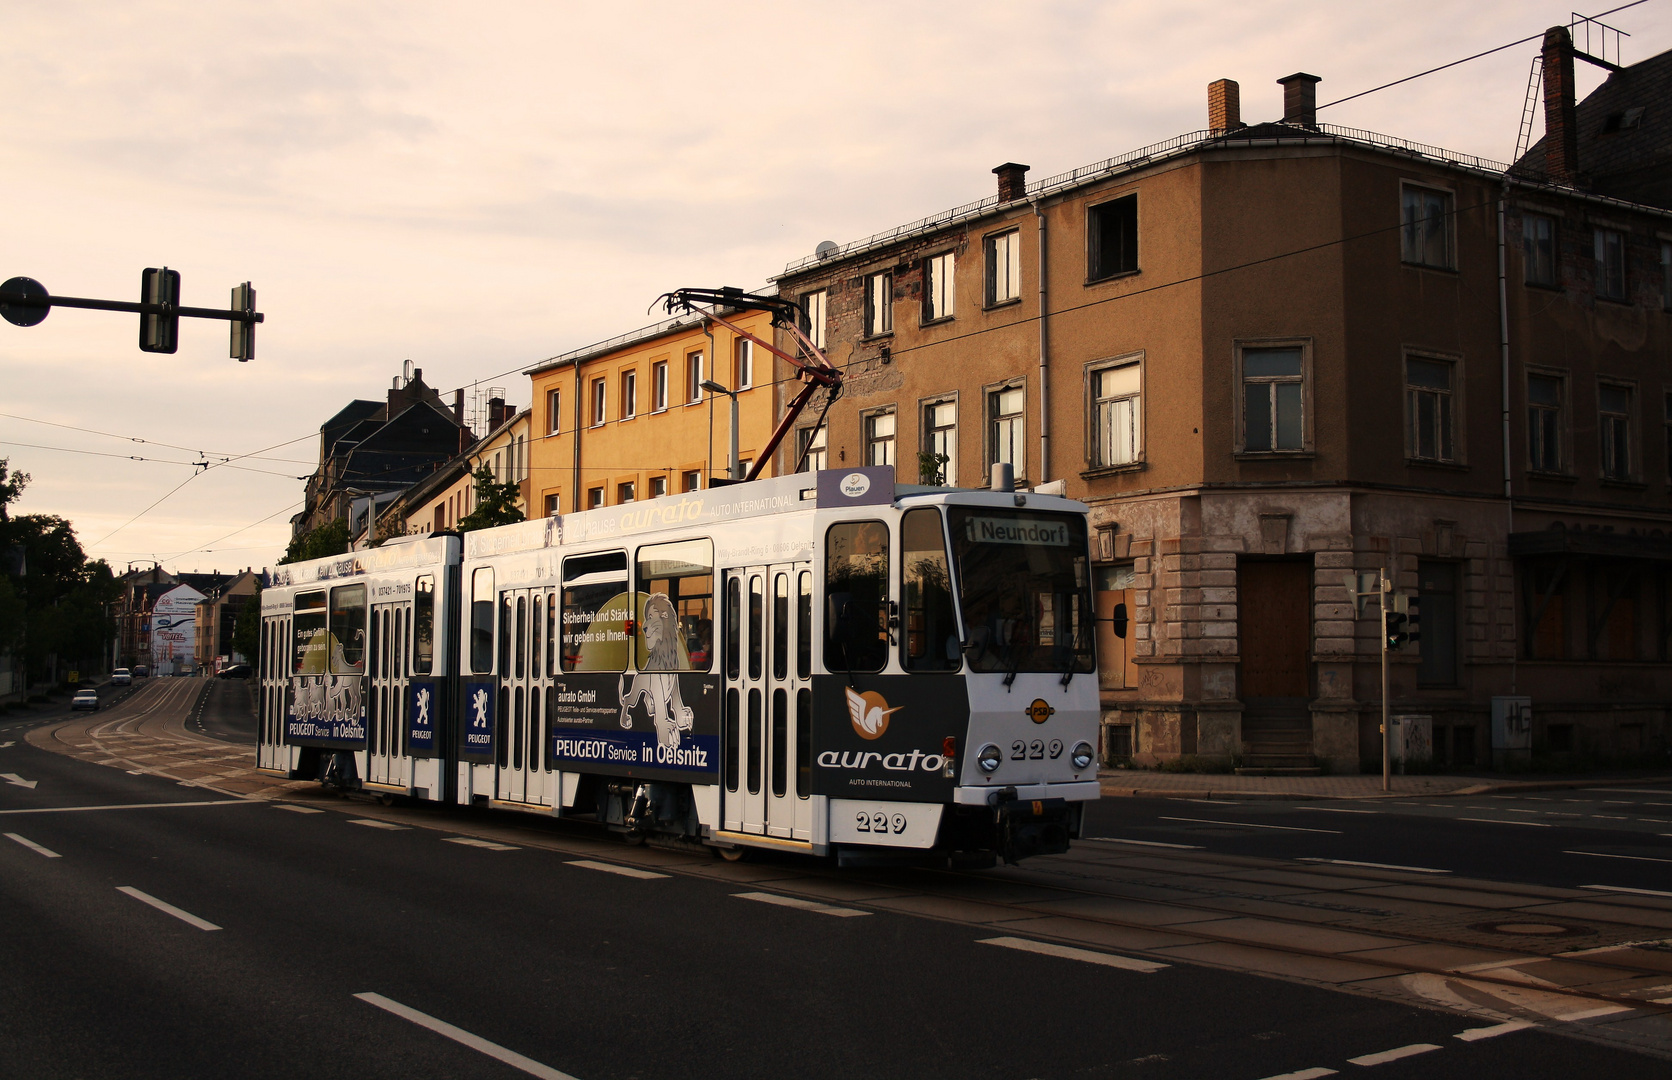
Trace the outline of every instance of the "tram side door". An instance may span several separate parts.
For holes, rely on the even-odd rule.
[[[503,634],[499,669],[501,730],[496,749],[496,797],[510,802],[539,802],[542,785],[540,766],[543,755],[538,734],[544,669],[544,636],[549,595],[545,590],[522,590],[501,592],[501,625]]]
[[[263,620],[262,654],[260,670],[260,701],[261,725],[257,764],[259,768],[278,769],[287,767],[284,751],[285,722],[289,695],[291,620],[285,616]]]
[[[810,616],[811,570],[807,564],[780,564],[727,571],[725,587],[726,685],[722,726],[723,820],[726,830],[783,838],[810,839],[810,807],[805,795],[804,748],[810,704],[810,671],[800,662],[802,639],[810,633],[809,619],[801,617],[800,590],[808,590],[806,610]]]
[[[367,778],[370,782],[389,785],[407,784],[404,722],[411,611],[410,603],[376,604],[371,609],[367,699],[368,741]]]

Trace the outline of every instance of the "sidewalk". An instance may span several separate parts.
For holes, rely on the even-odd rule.
[[[1167,773],[1137,769],[1100,769],[1099,779],[1103,796],[1172,797],[1246,799],[1363,799],[1420,796],[1467,796],[1615,786],[1665,786],[1672,795],[1672,772],[1651,772],[1566,775],[1558,774],[1392,775],[1389,792],[1383,792],[1380,774],[1293,777],[1241,776],[1230,774]]]

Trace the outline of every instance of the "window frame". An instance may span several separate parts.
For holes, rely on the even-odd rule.
[[[984,235],[982,241],[984,260],[984,307],[990,309],[1022,302],[1022,275],[1020,261],[1020,227],[1012,225]],[[998,274],[999,244],[1001,240],[1005,242],[1006,283],[1013,291],[1002,297],[999,293],[999,278]]]
[[[860,422],[863,463],[867,466],[898,466],[898,446],[899,432],[898,411],[894,405],[861,411]],[[891,428],[886,437],[879,437],[873,429],[876,422],[885,418],[891,421]],[[886,446],[885,457],[890,460],[878,461],[874,460],[873,447]]]
[[[547,419],[545,435],[553,436],[562,434],[561,417],[561,399],[562,391],[560,387],[556,387],[547,389],[546,396]]]
[[[636,479],[616,482],[616,505],[623,505],[636,501]]]
[[[1538,211],[1524,210],[1522,214],[1522,236],[1523,284],[1540,288],[1560,288],[1560,224],[1558,218],[1554,215]],[[1549,225],[1549,272],[1547,278],[1534,277],[1535,263],[1532,248],[1534,241],[1531,228],[1532,222],[1541,222]]]
[[[618,423],[634,419],[637,415],[637,368],[627,368],[619,373],[619,391],[620,398]]]
[[[754,343],[748,338],[739,337],[734,340],[733,353],[733,391],[739,391],[751,388],[755,385],[753,377],[754,371]]]
[[[814,346],[821,349],[825,348],[828,313],[828,288],[818,288],[801,294],[799,301],[806,323],[806,334]]]
[[[863,336],[866,340],[893,335],[893,291],[894,273],[891,268],[864,275],[863,282],[864,293],[863,310]],[[879,292],[885,300],[879,307]]]
[[[1402,352],[1401,363],[1406,463],[1410,465],[1431,466],[1463,466],[1467,464],[1465,419],[1466,409],[1463,358],[1459,355],[1426,350],[1407,349]],[[1410,365],[1413,360],[1449,366],[1451,379],[1449,389],[1445,392],[1450,398],[1450,455],[1429,458],[1418,455],[1416,423],[1417,415],[1414,409],[1413,394],[1419,392],[1437,392],[1427,387],[1414,387],[1410,380]]]
[[[1457,268],[1456,245],[1456,194],[1453,189],[1427,182],[1401,180],[1399,197],[1401,262],[1407,266],[1454,272]],[[1406,195],[1412,190],[1440,196],[1444,201],[1444,211],[1442,217],[1442,229],[1443,263],[1427,262],[1420,252],[1412,253],[1409,232],[1413,224],[1406,218]],[[1419,248],[1426,246],[1426,236],[1417,243]]]
[[[811,473],[828,466],[828,423],[820,423],[814,426],[803,426],[796,429],[796,462],[801,466],[797,471]],[[815,446],[809,452],[808,444],[822,435],[822,445]],[[812,463],[815,451],[819,456],[820,466],[815,467]]]
[[[929,325],[952,320],[956,315],[956,249],[949,249],[923,258],[923,297],[920,325]],[[944,265],[946,271],[942,274],[936,274],[936,265]]]
[[[1232,387],[1236,434],[1233,455],[1240,458],[1265,459],[1305,457],[1315,455],[1315,412],[1313,339],[1299,338],[1236,339],[1233,343],[1233,372]],[[1267,349],[1299,349],[1301,354],[1301,373],[1298,380],[1301,387],[1302,445],[1299,449],[1249,449],[1247,441],[1245,354],[1250,351]]]
[[[943,467],[942,479],[944,486],[957,487],[959,449],[958,430],[961,414],[961,407],[958,391],[924,398],[919,400],[920,434],[920,453],[947,453],[948,460]],[[950,405],[953,410],[953,420],[950,426],[936,425],[931,418],[933,410]],[[949,432],[949,438],[945,441],[946,450],[938,449],[936,435],[941,432]]]
[[[1139,241],[1138,191],[1130,190],[1087,205],[1085,230],[1086,284],[1102,282],[1140,272]],[[1116,208],[1127,206],[1131,208],[1131,235],[1122,246],[1119,262],[1124,263],[1111,270],[1104,267],[1101,233],[1096,224],[1104,214],[1117,212]],[[1131,256],[1130,265],[1124,265],[1126,252],[1129,248]]]
[[[706,399],[706,393],[700,385],[707,377],[703,350],[694,350],[685,353],[685,405],[698,405]]]
[[[1663,237],[1659,239],[1660,255],[1660,265],[1662,274],[1661,291],[1662,310],[1672,312],[1672,241]]]
[[[666,411],[669,404],[669,361],[665,359],[653,362],[651,366],[652,400],[652,411],[657,413]]]
[[[1599,376],[1596,381],[1596,404],[1598,447],[1598,474],[1603,483],[1636,485],[1640,478],[1641,450],[1636,446],[1639,421],[1640,397],[1638,384],[1633,380]],[[1626,466],[1622,474],[1612,474],[1608,471],[1609,451],[1608,419],[1616,416],[1623,420],[1625,427]],[[1630,397],[1624,414],[1604,411],[1602,397],[1605,389],[1623,390]]]
[[[1572,406],[1571,382],[1566,371],[1538,366],[1528,366],[1523,373],[1522,385],[1526,431],[1526,467],[1531,475],[1547,477],[1567,477],[1573,473]],[[1558,467],[1553,470],[1540,467],[1534,459],[1534,425],[1532,413],[1535,408],[1543,412],[1553,411],[1555,415],[1556,456]],[[1557,383],[1558,403],[1554,409],[1532,401],[1531,386],[1534,378],[1549,379]]]
[[[1629,260],[1629,231],[1599,222],[1593,226],[1593,286],[1596,298],[1618,303],[1630,303]],[[1616,238],[1618,242],[1618,281],[1614,281],[1612,261],[1605,258],[1608,237]]]
[[[607,399],[608,390],[606,377],[600,376],[592,379],[590,386],[590,401],[592,412],[588,426],[594,428],[601,426],[606,423]]]
[[[1085,466],[1088,472],[1100,473],[1140,468],[1146,465],[1147,429],[1145,406],[1147,372],[1146,354],[1142,350],[1086,363],[1083,370],[1084,424],[1083,442]],[[1101,462],[1102,450],[1098,437],[1101,428],[1098,416],[1098,407],[1104,400],[1115,401],[1135,397],[1134,424],[1136,434],[1134,454],[1130,461],[1111,463]],[[1117,396],[1105,399],[1098,396],[1098,381],[1100,374],[1135,366],[1138,376],[1138,389],[1134,394]]]
[[[1012,390],[1020,390],[1022,394],[1022,407],[1014,414],[1006,414],[1006,418],[1013,416],[1020,425],[1020,437],[1016,441],[1021,447],[1020,462],[1012,462],[1014,481],[1025,481],[1028,456],[1028,417],[1029,397],[1026,376],[1018,376],[983,387],[983,458],[986,471],[990,476],[992,467],[1003,460],[997,456],[998,447],[997,428],[1000,418],[995,412],[995,403],[999,395]]]

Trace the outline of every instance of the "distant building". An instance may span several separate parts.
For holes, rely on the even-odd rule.
[[[475,471],[486,465],[497,482],[517,485],[516,505],[526,516],[539,516],[530,512],[530,409],[518,410],[498,396],[488,400],[488,434],[426,478],[403,491],[378,514],[375,538],[435,532],[453,528],[475,509]],[[369,543],[362,526],[353,531],[357,547]]]
[[[234,653],[232,639],[236,621],[245,604],[255,596],[258,585],[258,575],[247,569],[208,591],[195,607],[195,662],[199,670],[217,670],[223,657],[227,663],[249,662],[250,658]]]

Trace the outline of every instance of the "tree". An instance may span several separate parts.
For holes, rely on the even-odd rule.
[[[28,474],[19,472],[15,473],[10,472],[8,459],[0,458],[0,530],[3,530],[8,520],[7,506],[18,499],[31,478]]]
[[[262,584],[258,577],[255,593],[245,600],[237,612],[231,642],[233,651],[252,661],[258,656],[260,639],[261,601]]]
[[[945,486],[945,467],[950,460],[948,454],[925,451],[919,451],[919,483],[934,486]]]
[[[279,565],[300,562],[342,554],[348,550],[349,542],[348,525],[346,519],[336,519],[293,537],[283,558],[279,559]]]
[[[472,512],[459,520],[458,527],[461,532],[493,527],[524,521],[524,514],[515,505],[518,495],[518,486],[514,483],[497,483],[489,465],[483,464],[474,472],[475,506]]]

